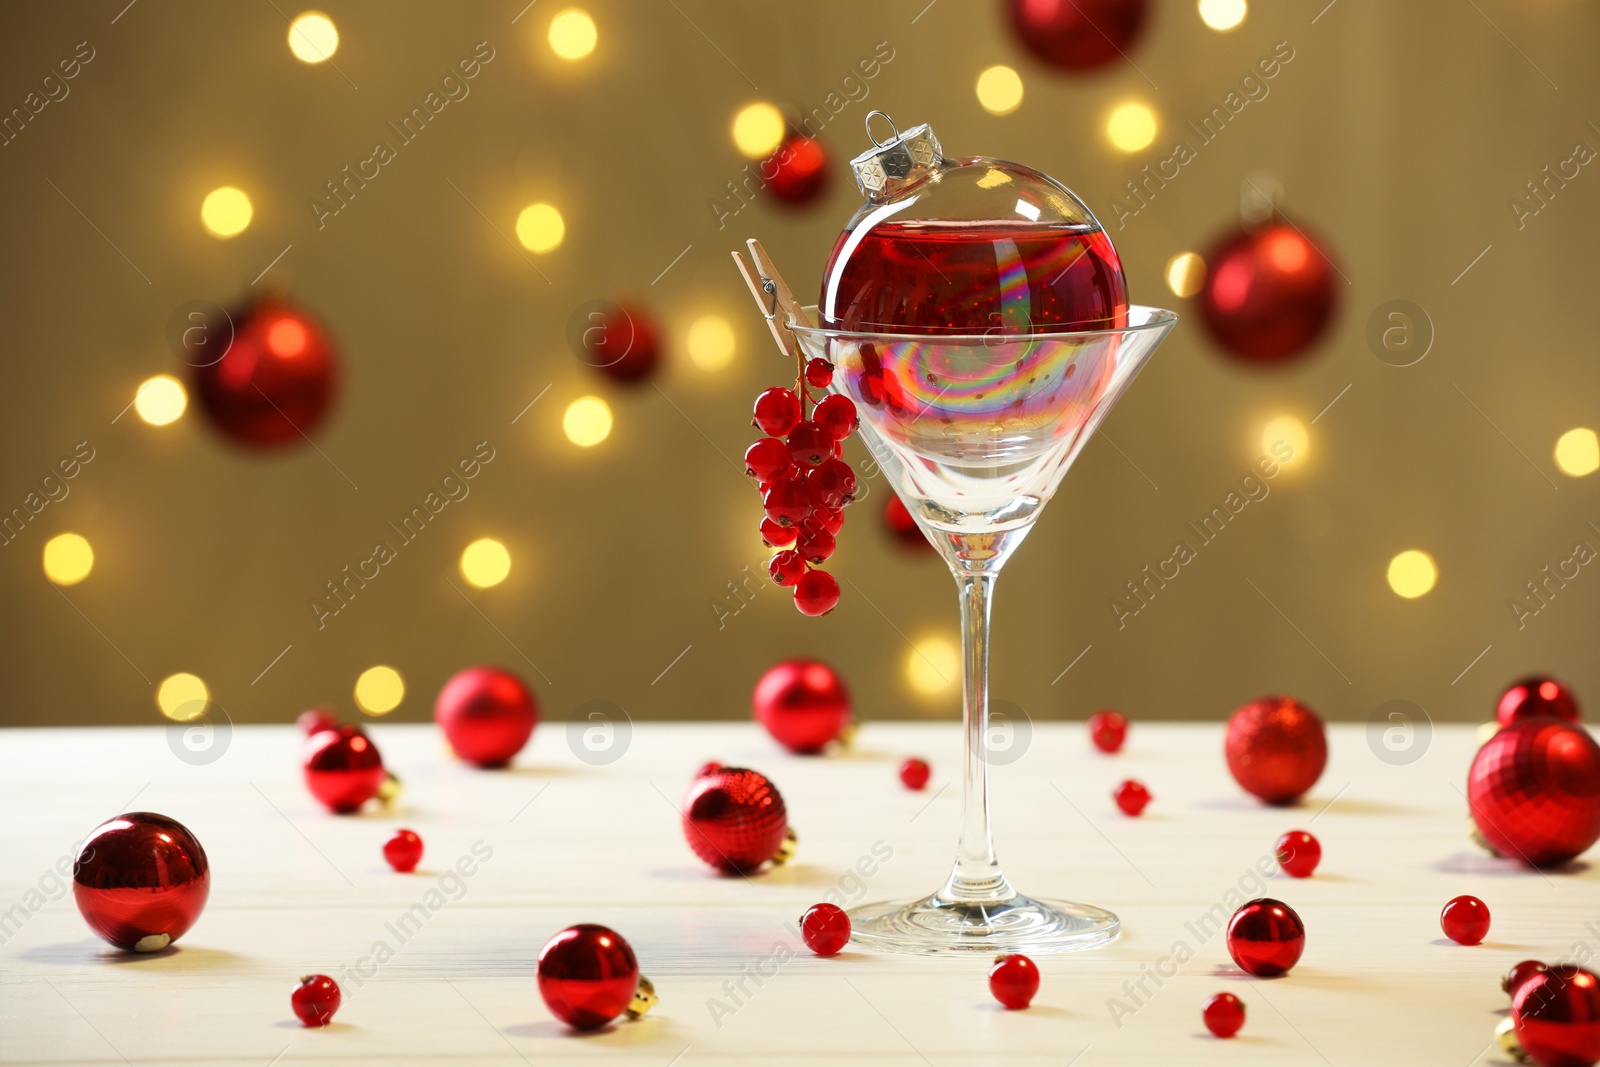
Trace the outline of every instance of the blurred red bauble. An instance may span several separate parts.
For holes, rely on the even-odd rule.
[[[1142,33],[1148,12],[1148,0],[1006,0],[1012,27],[1021,41],[1034,55],[1061,70],[1072,72],[1089,71],[1125,57]]]
[[[538,709],[534,698],[524,682],[514,674],[499,668],[482,666],[465,669],[453,676],[441,689],[435,704],[435,719],[458,758],[483,768],[506,766],[528,741],[538,722]]]
[[[339,359],[335,347],[318,322],[309,313],[279,298],[259,301],[234,318],[232,342],[217,361],[193,368],[193,384],[201,408],[216,427],[236,442],[252,448],[269,449],[291,444],[317,430],[337,394],[340,377]]]
[[[1309,877],[1319,864],[1322,854],[1320,843],[1313,835],[1306,831],[1294,830],[1281,835],[1275,843],[1274,853],[1281,869],[1292,877],[1299,878]]]
[[[337,728],[322,730],[307,739],[302,752],[302,765],[307,786],[314,797],[335,814],[355,813],[368,800],[377,795],[385,779],[383,761],[376,747],[358,726],[348,725]]]
[[[1514,998],[1521,985],[1530,978],[1547,970],[1548,966],[1542,961],[1529,959],[1521,961],[1508,970],[1501,983],[1503,991]]]
[[[1275,364],[1289,361],[1307,352],[1329,327],[1339,302],[1335,268],[1322,243],[1311,238],[1300,228],[1281,222],[1229,235],[1205,257],[1208,272],[1200,294],[1202,319],[1213,339],[1232,357],[1249,364]]]
[[[1467,793],[1473,820],[1482,837],[1499,855],[1538,867],[1558,865],[1573,859],[1600,839],[1600,748],[1583,728],[1550,716],[1519,720],[1501,729],[1480,748],[1470,768]]]
[[[1133,779],[1128,779],[1116,786],[1113,792],[1113,799],[1121,811],[1126,815],[1136,817],[1140,815],[1153,797],[1143,784]]]
[[[1303,952],[1305,941],[1304,926],[1296,912],[1283,902],[1268,897],[1248,902],[1237,910],[1229,922],[1226,937],[1228,951],[1237,965],[1249,974],[1259,977],[1276,977],[1287,973],[1297,963]]]
[[[898,770],[899,777],[903,785],[908,789],[914,791],[919,791],[925,788],[931,775],[931,768],[925,760],[915,757],[910,757],[903,761]]]
[[[1253,701],[1235,710],[1227,725],[1225,748],[1229,770],[1243,788],[1270,804],[1285,805],[1295,801],[1316,783],[1326,764],[1327,746],[1323,722],[1311,708],[1290,697],[1272,696]]]
[[[325,729],[336,729],[340,724],[329,709],[318,707],[305,710],[297,718],[297,724],[306,736],[311,736]]]
[[[773,153],[760,164],[759,175],[766,183],[767,190],[780,202],[793,206],[803,205],[815,199],[827,187],[829,171],[828,154],[820,142],[797,132],[791,132]]]
[[[891,495],[884,509],[884,520],[885,526],[901,546],[919,553],[933,551],[934,547],[898,496]]]
[[[205,851],[189,829],[167,816],[146,812],[131,812],[114,817],[94,829],[81,843],[74,863],[73,888],[76,905],[93,932],[116,947],[135,952],[157,952],[181,937],[200,916],[209,895],[209,865]]]
[[[423,855],[424,847],[422,839],[413,830],[398,828],[384,844],[382,849],[385,859],[394,870],[401,873],[413,872]]]
[[[1595,974],[1574,965],[1553,965],[1521,983],[1513,997],[1511,1012],[1518,1040],[1526,1054],[1543,1067],[1588,1067],[1600,1061],[1600,981]]]
[[[829,743],[842,737],[850,725],[852,709],[849,693],[839,675],[831,667],[813,660],[795,659],[780,663],[766,671],[757,682],[752,697],[753,715],[779,743],[792,752],[806,754],[818,753]]]
[[[1097,712],[1089,718],[1087,725],[1094,745],[1102,752],[1115,753],[1119,751],[1125,742],[1128,726],[1127,718],[1117,711],[1108,709]]]
[[[632,304],[609,304],[590,312],[581,336],[583,359],[590,365],[619,381],[634,382],[649,377],[656,368],[660,358],[659,331],[653,315],[642,307]]]
[[[1222,1038],[1231,1038],[1241,1029],[1245,1021],[1246,1007],[1235,994],[1223,992],[1214,995],[1205,1002],[1202,1011],[1203,1020],[1208,1030],[1215,1036]]]
[[[578,924],[559,932],[546,943],[538,956],[537,981],[540,994],[553,1014],[577,1030],[594,1030],[604,1027],[628,1009],[641,983],[638,962],[629,943],[612,929],[596,924]]]
[[[1575,723],[1581,719],[1580,709],[1574,694],[1568,686],[1556,679],[1542,676],[1533,676],[1520,680],[1509,687],[1501,696],[1497,704],[1497,720],[1502,727],[1525,718],[1548,716]]]
[[[777,856],[783,845],[788,826],[785,804],[779,792],[765,776],[751,769],[723,767],[694,779],[683,805],[682,826],[685,838],[698,857],[723,874],[750,874]]]

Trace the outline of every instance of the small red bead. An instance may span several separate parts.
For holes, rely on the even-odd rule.
[[[759,394],[754,404],[754,424],[771,437],[782,437],[789,433],[800,420],[801,408],[799,399],[792,390],[781,387],[771,387]]]
[[[849,397],[839,394],[833,394],[820,401],[813,410],[813,421],[824,428],[835,441],[841,441],[855,431],[858,421],[858,414],[854,403]]]
[[[746,473],[760,484],[766,484],[789,473],[793,467],[786,444],[775,437],[765,437],[751,444],[745,454]]]
[[[1241,969],[1256,977],[1276,977],[1287,973],[1298,961],[1304,950],[1305,934],[1304,925],[1295,911],[1283,902],[1269,898],[1260,898],[1243,904],[1231,918],[1227,929],[1226,942],[1230,955]]]
[[[851,924],[847,915],[842,909],[831,903],[819,903],[808,909],[801,918],[801,929],[803,941],[817,955],[823,957],[835,957],[845,946],[851,937]]]
[[[796,425],[789,432],[786,438],[792,462],[799,468],[810,468],[818,466],[833,457],[834,439],[827,429],[813,421],[804,421]]]
[[[396,872],[409,873],[415,869],[423,854],[423,842],[419,835],[408,829],[399,829],[383,844],[383,853],[388,863]]]
[[[1140,782],[1130,779],[1122,782],[1114,789],[1113,796],[1118,807],[1128,816],[1139,816],[1153,797]]]
[[[792,550],[783,550],[774,555],[769,563],[769,577],[778,586],[793,586],[806,571],[805,561],[799,552]]]
[[[291,1005],[296,1015],[306,1027],[322,1027],[328,1025],[341,1005],[342,995],[337,983],[327,975],[315,974],[302,977],[293,989],[291,996]]]
[[[779,548],[788,547],[794,543],[798,534],[798,528],[793,526],[785,527],[769,518],[763,518],[760,524],[760,531],[763,541],[768,547]]]
[[[1094,714],[1088,721],[1088,728],[1094,745],[1104,753],[1117,753],[1124,744],[1128,726],[1127,719],[1119,712],[1112,710],[1104,710]]]
[[[825,359],[818,357],[809,359],[805,368],[805,377],[808,384],[815,388],[822,389],[827,387],[831,384],[834,372],[833,365]]]
[[[1274,846],[1276,859],[1284,872],[1295,878],[1309,877],[1319,864],[1322,854],[1320,844],[1316,838],[1307,831],[1294,830],[1287,832],[1278,838]]]
[[[1502,990],[1514,998],[1522,983],[1537,974],[1542,973],[1547,970],[1547,966],[1544,962],[1530,959],[1522,961],[1514,965],[1502,979]]]
[[[1489,910],[1484,902],[1474,896],[1460,895],[1450,900],[1441,911],[1440,922],[1442,930],[1451,940],[1464,945],[1476,945],[1482,942],[1489,932],[1491,919]]]
[[[818,570],[810,570],[799,579],[794,588],[793,598],[796,606],[801,613],[813,617],[824,615],[834,609],[838,602],[840,593],[837,581],[828,573]]]
[[[1204,1022],[1208,1030],[1215,1036],[1221,1038],[1232,1038],[1242,1027],[1245,1020],[1245,1005],[1235,994],[1224,992],[1214,995],[1206,1001],[1202,1013]]]
[[[989,974],[989,983],[992,994],[1005,1007],[1010,1010],[1026,1009],[1039,989],[1040,979],[1038,969],[1031,959],[1021,953],[998,957]]]
[[[297,723],[304,734],[308,737],[326,729],[338,729],[339,723],[329,710],[321,708],[313,708],[302,712],[297,718]]]
[[[906,788],[915,791],[923,790],[928,782],[931,773],[929,764],[920,758],[912,757],[905,760],[899,768],[899,777]]]

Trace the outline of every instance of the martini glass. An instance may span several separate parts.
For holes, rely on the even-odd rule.
[[[988,649],[990,604],[996,575],[1030,530],[1081,449],[1178,318],[1170,311],[1131,305],[1123,328],[1077,332],[858,332],[791,324],[807,357],[825,357],[835,368],[832,389],[853,399],[860,415],[861,438],[911,514],[949,565],[958,585],[963,638],[964,800],[957,856],[945,885],[920,901],[868,904],[850,912],[854,939],[872,948],[929,954],[966,951],[1063,953],[1104,944],[1117,936],[1120,922],[1113,913],[1095,905],[1034,899],[1016,891],[995,859],[988,802]]]

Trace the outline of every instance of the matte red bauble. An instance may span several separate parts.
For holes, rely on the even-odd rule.
[[[219,360],[193,369],[193,383],[200,407],[216,427],[236,442],[252,448],[269,449],[292,444],[315,431],[327,413],[338,390],[340,376],[338,352],[318,322],[305,311],[281,299],[271,298],[258,302],[234,318],[232,342]]]
[[[1304,926],[1296,912],[1283,902],[1268,897],[1248,902],[1237,910],[1229,922],[1226,937],[1228,951],[1237,965],[1249,974],[1259,977],[1275,977],[1288,973],[1301,957],[1305,942]]]
[[[597,1030],[623,1014],[629,1007],[641,982],[637,960],[628,942],[612,929],[596,924],[578,924],[559,932],[546,943],[538,956],[537,979],[540,994],[553,1014],[578,1030]]]
[[[779,854],[787,828],[787,813],[782,797],[766,776],[750,769],[723,767],[695,779],[683,804],[682,826],[686,839],[698,857],[722,873],[748,875]]]
[[[335,813],[348,814],[357,811],[368,800],[377,795],[385,779],[383,761],[376,747],[358,726],[348,725],[333,729],[322,730],[307,739],[302,752],[302,765],[307,786],[314,797]]]
[[[1149,7],[1147,0],[1008,0],[1007,5],[1012,26],[1022,43],[1037,57],[1063,71],[1080,72],[1095,69],[1127,56],[1143,30]]]
[[[205,851],[189,829],[167,816],[146,812],[131,812],[114,817],[94,829],[81,843],[74,862],[73,891],[78,909],[94,933],[121,949],[140,952],[160,951],[181,937],[200,916],[209,895],[209,865]]]
[[[1470,768],[1467,793],[1472,817],[1482,837],[1497,854],[1537,867],[1558,865],[1573,859],[1600,839],[1600,748],[1584,729],[1553,717],[1541,716],[1517,721],[1502,729],[1481,746]]]
[[[525,683],[513,673],[495,667],[472,667],[457,673],[441,689],[435,704],[435,719],[458,758],[484,768],[504,767],[524,747],[538,722],[537,703]]]
[[[826,188],[829,172],[829,161],[827,152],[819,141],[799,133],[790,133],[770,157],[763,161],[758,172],[768,191],[781,202],[793,206],[800,206],[813,200]]]
[[[1327,747],[1323,722],[1311,708],[1290,697],[1274,696],[1257,699],[1237,709],[1228,722],[1224,747],[1230,772],[1243,788],[1270,804],[1284,805],[1295,801],[1315,784],[1326,765]]]
[[[650,376],[660,359],[659,332],[653,315],[642,307],[630,304],[619,304],[590,314],[590,322],[581,337],[586,362],[615,379],[626,382],[635,382]]]
[[[1497,719],[1501,727],[1525,718],[1549,716],[1576,723],[1581,717],[1579,705],[1571,689],[1560,681],[1549,677],[1534,676],[1522,679],[1507,688],[1497,703]]]
[[[781,745],[796,753],[807,754],[819,752],[829,743],[842,737],[850,724],[852,709],[849,693],[839,675],[825,664],[813,660],[793,659],[779,664],[766,671],[757,682],[752,697],[753,715]]]
[[[1285,223],[1275,223],[1253,230],[1239,230],[1227,237],[1205,257],[1208,272],[1200,294],[1202,319],[1213,339],[1230,355],[1243,362],[1260,365],[1287,362],[1305,353],[1318,341],[1332,321],[1338,304],[1337,271],[1323,247],[1301,228]]]
[[[1511,1015],[1519,1042],[1527,1055],[1543,1067],[1588,1067],[1600,1061],[1600,980],[1591,972],[1570,964],[1553,966],[1525,980],[1517,989],[1512,1002]]]

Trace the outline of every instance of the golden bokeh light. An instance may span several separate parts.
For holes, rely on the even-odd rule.
[[[771,155],[781,143],[785,134],[785,125],[783,117],[776,107],[767,102],[756,102],[743,107],[735,116],[732,127],[732,136],[737,149],[748,158],[761,159]]]
[[[578,60],[590,54],[597,44],[597,28],[591,16],[581,9],[571,8],[558,13],[549,25],[548,38],[550,46],[558,57],[571,61]]]
[[[957,645],[942,635],[931,635],[918,640],[906,656],[904,668],[907,685],[916,693],[926,696],[933,696],[959,686],[961,675],[960,653]]]
[[[1260,440],[1261,451],[1286,468],[1300,465],[1306,457],[1309,449],[1309,430],[1299,418],[1288,415],[1280,415],[1270,420],[1263,429]]]
[[[93,550],[87,539],[76,533],[69,532],[56,535],[45,544],[43,552],[43,565],[46,576],[54,583],[62,586],[75,584],[85,579],[92,571],[94,560]]]
[[[1576,428],[1566,432],[1558,439],[1554,452],[1556,462],[1562,472],[1572,477],[1583,477],[1600,469],[1600,440],[1593,429]]]
[[[165,426],[175,421],[184,414],[187,404],[187,397],[183,385],[176,379],[168,375],[158,375],[145,380],[138,388],[134,401],[135,410],[142,420],[153,426]]]
[[[202,679],[192,673],[180,672],[166,677],[158,687],[156,695],[157,706],[165,717],[178,722],[188,722],[200,717],[206,711],[210,698],[209,690]]]
[[[604,441],[610,434],[613,424],[613,417],[609,406],[600,397],[586,396],[573,401],[566,410],[562,421],[563,430],[570,441],[582,447],[591,447]]]
[[[363,671],[356,681],[354,695],[357,705],[370,715],[384,715],[398,707],[405,695],[404,681],[398,671],[388,665],[378,665]]]
[[[530,251],[541,254],[554,250],[563,243],[565,232],[565,221],[558,209],[547,203],[535,203],[524,208],[519,214],[515,227],[517,236],[521,244]]]
[[[338,50],[339,36],[336,26],[327,15],[316,11],[307,11],[296,17],[291,23],[288,34],[288,44],[295,57],[306,64],[319,64],[330,58]]]
[[[1183,252],[1170,259],[1167,265],[1165,275],[1166,281],[1173,294],[1181,298],[1188,298],[1198,293],[1204,285],[1207,268],[1202,256],[1193,252]]]
[[[214,190],[205,197],[201,210],[202,221],[207,230],[215,236],[222,238],[230,238],[244,231],[249,226],[253,216],[253,208],[247,195],[241,190],[232,186],[224,186]]]
[[[1108,117],[1106,129],[1108,138],[1117,149],[1129,153],[1142,150],[1153,142],[1157,131],[1157,124],[1154,112],[1143,104],[1129,103],[1115,108]]]
[[[1198,10],[1201,19],[1207,27],[1220,32],[1229,31],[1237,27],[1244,21],[1248,9],[1247,0],[1198,0]]]
[[[1005,115],[1015,111],[1021,105],[1024,95],[1024,88],[1021,78],[1015,70],[1005,65],[994,65],[981,72],[976,82],[975,89],[980,105],[988,112],[995,115]]]
[[[726,368],[733,360],[736,349],[736,338],[731,325],[725,317],[717,314],[707,314],[698,318],[690,325],[686,338],[686,349],[692,362],[702,370],[715,372]]]
[[[465,580],[478,588],[488,588],[498,585],[506,579],[511,568],[511,558],[507,549],[501,542],[492,538],[481,538],[468,545],[463,551],[460,558],[460,570]]]
[[[1434,588],[1438,575],[1436,563],[1429,553],[1414,549],[1401,552],[1390,561],[1387,571],[1387,583],[1397,595],[1409,599],[1421,597]]]

